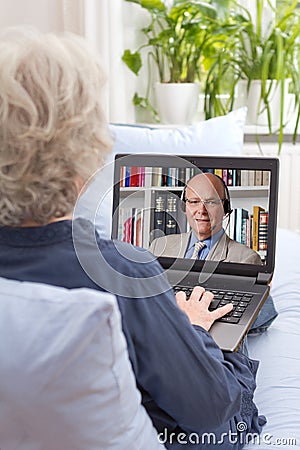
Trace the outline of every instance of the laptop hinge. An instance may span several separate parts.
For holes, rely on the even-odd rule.
[[[262,285],[266,285],[270,283],[272,276],[273,275],[269,273],[265,273],[259,272],[256,281],[256,283]]]

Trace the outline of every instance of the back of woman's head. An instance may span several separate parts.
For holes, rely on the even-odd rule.
[[[91,52],[82,38],[70,34],[59,37],[53,34],[44,34],[28,29],[4,31],[0,38],[0,225],[19,226],[30,220],[43,225],[54,218],[61,217],[71,212],[78,196],[78,184],[86,181],[96,170],[102,166],[111,147],[111,142],[102,110],[104,75],[96,55]]]

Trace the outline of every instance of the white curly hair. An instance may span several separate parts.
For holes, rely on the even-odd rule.
[[[112,144],[102,108],[103,96],[104,74],[98,56],[91,51],[84,39],[72,34],[56,35],[51,33],[45,34],[23,27],[2,32],[0,38],[0,226],[19,226],[29,221],[42,224],[71,213],[78,195],[78,180],[87,181],[92,174],[103,165]]]

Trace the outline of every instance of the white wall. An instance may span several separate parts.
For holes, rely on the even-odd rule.
[[[0,29],[9,26],[23,25],[24,24],[33,26],[42,31],[63,31],[62,0],[0,0]]]

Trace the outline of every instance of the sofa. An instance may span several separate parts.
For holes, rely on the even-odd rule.
[[[156,450],[164,448],[158,441],[151,422],[140,402],[140,395],[136,387],[120,322],[120,316],[114,296],[85,289],[68,290],[45,285],[0,279],[0,448],[6,450],[94,450]],[[299,263],[300,245],[300,235],[287,230],[278,229],[276,265],[271,291],[279,315],[266,333],[260,336],[252,336],[248,338],[250,357],[260,361],[255,398],[260,412],[266,416],[267,422],[261,435],[253,437],[253,441],[246,446],[250,450],[268,450],[272,448],[283,448],[293,450],[300,446],[300,267]]]
[[[155,431],[142,406],[128,359],[125,341],[120,328],[120,319],[113,296],[82,290],[69,291],[52,287],[15,282],[1,279],[0,284],[0,325],[2,333],[0,343],[0,448],[5,450],[80,449],[124,450],[139,449],[155,450],[163,447],[158,443]],[[260,412],[268,418],[261,436],[254,436],[247,448],[255,450],[266,450],[272,448],[294,449],[300,446],[300,267],[300,235],[287,230],[279,229],[277,235],[276,263],[271,292],[279,315],[264,335],[249,337],[250,356],[260,361],[257,379],[256,401]],[[192,154],[241,155],[246,110],[243,108],[226,116],[188,127],[169,129],[134,127],[123,125],[110,125],[115,144],[111,159],[76,205],[75,216],[84,216],[94,221],[101,236],[109,238],[111,230],[111,206],[113,191],[113,154],[131,152]],[[101,326],[106,328],[110,340],[102,340]],[[102,347],[105,357],[100,357]],[[81,299],[85,297],[83,309]]]

